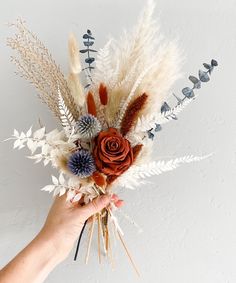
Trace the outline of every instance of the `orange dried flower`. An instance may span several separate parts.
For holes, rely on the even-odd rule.
[[[96,106],[92,92],[89,91],[87,97],[87,105],[88,113],[96,117],[97,112],[96,111]]]
[[[102,105],[107,105],[108,99],[108,95],[106,86],[102,83],[101,83],[99,87],[99,93],[100,101]]]
[[[100,173],[97,171],[95,171],[92,176],[92,177],[94,181],[98,186],[103,187],[106,183],[105,177]]]

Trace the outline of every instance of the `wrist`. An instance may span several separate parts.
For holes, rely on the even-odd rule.
[[[67,258],[71,249],[72,249],[74,242],[68,241],[63,232],[58,229],[56,230],[58,231],[53,230],[53,231],[47,227],[44,226],[36,238],[45,243],[47,246],[49,250],[52,261],[53,261],[58,264]]]
[[[39,233],[34,240],[35,242],[36,240],[36,244],[42,245],[46,248],[47,252],[47,258],[50,263],[55,266],[64,260],[67,256],[60,246],[59,239],[58,241],[54,234],[50,233],[50,232],[43,228]]]

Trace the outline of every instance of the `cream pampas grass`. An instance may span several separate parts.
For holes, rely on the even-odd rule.
[[[78,106],[82,107],[84,105],[85,99],[84,91],[80,81],[79,74],[80,74],[82,70],[80,58],[79,49],[77,41],[75,35],[72,33],[70,33],[68,43],[69,62],[69,66],[70,72],[68,76],[68,83],[71,93],[75,100]]]
[[[97,67],[93,75],[94,87],[94,93],[98,94],[97,85],[103,78],[103,82],[107,86],[109,95],[108,104],[106,111],[106,118],[111,126],[119,127],[120,123],[129,104],[136,97],[146,92],[149,98],[146,106],[143,110],[143,114],[153,111],[159,111],[162,103],[169,94],[171,88],[175,82],[180,76],[181,56],[175,41],[170,42],[164,39],[159,30],[159,26],[153,19],[154,2],[150,0],[141,16],[137,26],[130,32],[125,32],[119,40],[112,39],[98,52]]]

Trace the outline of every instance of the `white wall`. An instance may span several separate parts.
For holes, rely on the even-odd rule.
[[[167,35],[178,36],[187,58],[184,67],[184,78],[177,83],[173,90],[177,94],[183,87],[189,84],[187,78],[189,74],[195,74],[203,62],[214,58],[219,61],[219,66],[215,71],[210,82],[199,91],[200,95],[179,117],[178,121],[167,124],[156,139],[155,158],[179,156],[191,153],[196,154],[215,153],[211,159],[195,164],[184,166],[177,170],[152,179],[153,184],[135,191],[122,191],[121,196],[127,204],[123,210],[136,220],[143,229],[143,233],[139,234],[126,220],[121,220],[129,247],[142,273],[141,279],[137,279],[121,247],[116,248],[116,267],[114,271],[105,263],[99,267],[95,242],[89,265],[85,266],[83,258],[74,264],[72,255],[52,273],[46,282],[115,283],[121,282],[170,283],[236,283],[236,177],[236,120],[235,116],[236,96],[235,70],[236,66],[236,0],[216,0],[180,1],[158,0],[155,16],[160,16],[163,30]],[[26,82],[14,74],[14,68],[9,59],[11,52],[5,45],[5,38],[12,33],[4,24],[21,16],[26,20],[31,30],[35,31],[52,52],[64,71],[67,72],[67,36],[70,31],[74,31],[79,38],[88,27],[96,34],[96,48],[102,47],[109,35],[118,36],[123,28],[133,26],[145,1],[137,0],[121,1],[96,0],[26,1],[9,0],[1,2],[0,15],[1,30],[0,35],[0,136],[1,140],[11,135],[13,128],[25,130],[40,117],[50,130],[55,127],[55,121],[44,105],[37,99],[35,90]],[[8,262],[40,230],[51,202],[50,196],[39,189],[50,181],[51,168],[45,169],[25,158],[26,151],[12,151],[10,142],[0,145],[0,267]]]

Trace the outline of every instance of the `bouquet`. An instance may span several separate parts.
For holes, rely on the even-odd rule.
[[[14,139],[14,148],[20,149],[27,147],[31,153],[29,157],[37,163],[42,162],[45,166],[49,164],[58,170],[58,176],[52,176],[52,184],[46,185],[42,190],[61,196],[67,193],[67,200],[74,202],[81,200],[87,204],[99,195],[112,193],[119,187],[133,189],[145,183],[145,178],[175,169],[182,164],[202,160],[208,156],[195,156],[189,155],[169,160],[151,160],[151,153],[155,137],[162,128],[163,124],[173,120],[177,120],[177,115],[191,102],[196,98],[195,91],[201,88],[202,84],[209,81],[213,69],[218,65],[216,60],[211,60],[210,64],[204,63],[204,70],[199,70],[198,76],[190,76],[189,79],[194,86],[183,88],[181,97],[174,94],[177,101],[175,105],[171,107],[167,102],[172,86],[180,76],[181,55],[175,41],[168,41],[160,34],[158,26],[152,16],[154,7],[153,2],[149,1],[134,29],[128,32],[124,32],[119,40],[110,39],[100,51],[94,50],[95,37],[89,29],[83,36],[83,42],[84,48],[80,49],[74,34],[70,34],[68,43],[69,57],[69,73],[66,78],[60,68],[53,59],[49,51],[39,39],[28,29],[23,21],[19,19],[12,25],[17,31],[15,35],[7,40],[7,44],[16,52],[12,59],[18,69],[18,73],[36,87],[39,97],[48,107],[60,123],[60,127],[48,133],[43,125],[33,132],[32,127],[26,132],[15,131],[10,139]],[[114,233],[123,245],[127,254],[136,269],[123,237],[124,234],[115,215],[115,208],[113,204],[92,217],[86,261],[87,262],[95,223],[98,229],[98,253],[101,260],[101,254],[110,255],[112,249],[110,240],[111,230],[114,229]],[[81,238],[86,222],[80,235],[75,258],[76,259]],[[84,64],[80,59],[84,55]]]

